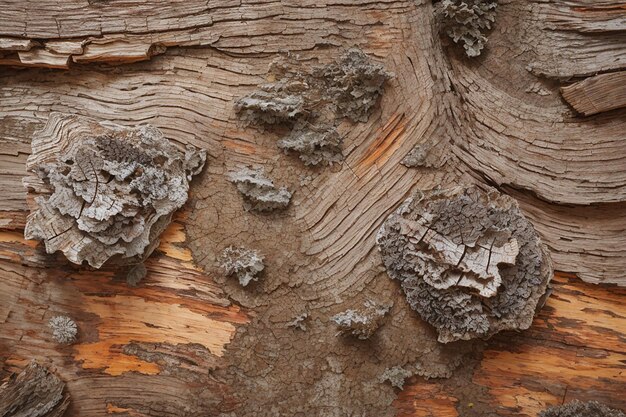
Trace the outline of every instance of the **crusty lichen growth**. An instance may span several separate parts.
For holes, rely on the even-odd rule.
[[[346,117],[355,122],[366,122],[383,89],[384,85],[393,75],[386,71],[383,65],[373,62],[361,49],[351,48],[338,61],[323,67],[316,68],[313,72],[313,77],[317,80],[321,80],[322,93],[326,95],[335,106],[339,117]]]
[[[514,200],[493,190],[485,192],[476,187],[457,187],[452,189],[418,194],[408,200],[386,220],[376,236],[388,274],[401,282],[409,304],[425,320],[436,328],[441,343],[478,338],[487,338],[502,330],[522,330],[530,326],[536,309],[547,288],[552,272],[551,262],[548,253],[530,222],[523,216]]]
[[[131,128],[105,123],[100,123],[88,118],[55,114],[44,129],[33,137],[33,152],[27,164],[30,171],[37,173],[50,193],[36,198],[37,208],[28,217],[25,232],[25,238],[43,240],[48,253],[60,251],[72,262],[79,264],[86,262],[93,267],[99,268],[114,255],[128,263],[146,258],[158,243],[158,237],[170,221],[172,214],[187,201],[190,178],[201,170],[207,154],[190,146],[183,152],[167,140],[157,128],[147,125]]]
[[[223,251],[219,259],[219,265],[227,276],[233,275],[237,277],[241,285],[245,287],[252,281],[258,281],[260,273],[264,268],[264,256],[257,251],[248,249],[243,247],[238,247],[230,246]]]
[[[332,317],[338,328],[340,334],[348,334],[362,340],[369,339],[382,324],[383,319],[390,309],[390,305],[381,305],[369,300],[364,303],[364,307],[357,310],[349,309],[338,314]]]
[[[236,185],[238,190],[244,197],[246,209],[263,212],[284,209],[289,205],[292,195],[286,187],[277,188],[271,180],[266,178],[262,169],[257,169],[243,168],[235,172],[230,173],[229,180]]]
[[[52,331],[52,336],[55,341],[61,344],[70,344],[75,342],[77,337],[78,332],[78,328],[76,323],[70,318],[66,316],[55,316],[49,320],[48,325]]]
[[[260,86],[261,89],[237,100],[235,104],[235,109],[242,120],[250,122],[269,124],[269,125],[289,122],[294,120],[298,117],[305,114],[304,105],[304,99],[300,96],[289,92],[288,87],[270,84]]]
[[[307,329],[305,321],[307,320],[309,316],[307,312],[305,312],[298,315],[291,321],[287,323],[287,327],[290,327],[304,331],[308,330]]]
[[[380,379],[381,382],[389,382],[392,386],[401,390],[404,388],[405,380],[413,376],[413,372],[412,372],[401,367],[395,366],[387,369],[381,374]]]
[[[342,160],[341,145],[343,139],[335,129],[342,118],[348,118],[354,122],[366,122],[383,91],[384,83],[392,77],[381,64],[373,62],[363,51],[354,48],[349,50],[336,61],[327,65],[316,67],[308,71],[289,63],[274,63],[271,69],[276,82],[261,85],[257,91],[235,101],[235,110],[241,119],[248,123],[264,125],[286,124],[292,127],[292,132],[278,142],[280,148],[299,153],[301,160],[308,165],[329,165]]]
[[[480,55],[487,42],[487,38],[484,34],[491,28],[492,24],[495,20],[495,10],[497,6],[497,2],[488,0],[443,0],[440,7],[443,13],[444,29],[447,35],[456,43],[462,43],[467,57],[475,57]]]
[[[539,417],[626,417],[626,414],[622,411],[616,409],[612,409],[605,405],[595,401],[583,402],[576,400],[572,401],[572,402],[558,406],[550,407],[539,413]]]
[[[342,144],[342,139],[337,130],[333,127],[327,127],[311,126],[304,124],[294,128],[288,136],[278,141],[278,147],[287,151],[294,151],[299,154],[299,158],[303,161],[305,165],[332,165],[343,160],[341,144]]]

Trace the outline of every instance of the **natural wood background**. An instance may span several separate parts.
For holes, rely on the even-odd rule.
[[[528,332],[499,335],[489,342],[479,364],[447,380],[413,379],[392,405],[404,416],[463,416],[480,407],[493,415],[533,416],[546,405],[575,399],[597,399],[619,408],[626,408],[626,323],[625,290],[610,283],[626,283],[626,112],[623,108],[624,84],[616,83],[626,66],[626,4],[612,1],[501,1],[486,55],[470,62],[437,34],[432,3],[409,0],[271,1],[58,1],[0,0],[0,65],[0,130],[0,356],[3,378],[25,366],[32,357],[52,367],[66,381],[73,400],[68,415],[183,416],[187,413],[170,405],[193,400],[202,388],[229,393],[206,373],[217,365],[237,327],[246,326],[255,312],[232,303],[212,277],[193,263],[184,227],[196,206],[185,207],[165,234],[160,249],[147,263],[149,274],[140,286],[132,289],[113,271],[88,271],[71,268],[59,257],[43,255],[36,242],[24,241],[22,231],[28,207],[21,181],[32,132],[41,127],[52,110],[80,114],[129,125],[150,122],[178,143],[191,143],[209,150],[208,173],[218,175],[239,164],[266,163],[283,157],[275,148],[276,135],[238,125],[232,102],[266,80],[268,64],[284,51],[298,52],[306,63],[330,62],[346,47],[359,46],[395,73],[377,110],[366,124],[341,124],[346,160],[339,168],[322,172],[296,193],[293,220],[303,231],[302,251],[321,265],[312,278],[323,292],[325,277],[333,276],[341,283],[340,296],[363,288],[371,279],[369,270],[379,263],[372,239],[383,218],[415,188],[469,182],[489,183],[515,197],[550,247],[557,269],[553,293]],[[56,346],[45,332],[48,319],[61,313],[73,316],[81,328],[79,343],[69,347]],[[419,143],[429,146],[435,165],[448,158],[442,169],[408,169],[399,163]],[[602,101],[609,90],[616,99]]]

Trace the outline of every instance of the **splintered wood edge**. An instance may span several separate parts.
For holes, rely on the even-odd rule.
[[[561,92],[564,99],[579,113],[585,116],[588,116],[624,107],[626,107],[626,71],[603,74],[587,78],[583,80],[561,88]]]

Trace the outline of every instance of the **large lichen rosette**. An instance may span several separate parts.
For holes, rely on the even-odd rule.
[[[500,331],[525,329],[530,326],[536,309],[541,306],[552,272],[551,258],[532,225],[523,215],[513,199],[492,189],[486,192],[477,187],[457,188],[421,193],[405,201],[384,223],[377,235],[377,240],[388,275],[400,281],[410,306],[425,320],[435,327],[441,343],[478,338],[487,338]]]
[[[130,264],[146,259],[158,244],[158,237],[171,220],[171,215],[187,201],[190,178],[202,170],[207,153],[189,145],[184,152],[167,140],[157,128],[147,125],[126,127],[78,116],[53,113],[42,130],[34,134],[31,154],[27,162],[28,175],[24,180],[26,187],[36,195],[33,209],[27,220],[25,238],[43,240],[48,253],[60,251],[72,262],[78,264],[85,262],[98,269],[113,256],[120,264]]]

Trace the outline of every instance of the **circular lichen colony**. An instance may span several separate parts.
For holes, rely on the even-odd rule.
[[[33,138],[33,152],[28,162],[29,171],[38,175],[41,181],[40,195],[35,199],[36,207],[28,218],[25,230],[25,238],[44,240],[48,254],[60,251],[72,262],[79,264],[85,262],[98,269],[109,259],[116,255],[128,262],[147,257],[157,245],[158,237],[170,221],[172,214],[187,201],[190,177],[200,172],[207,154],[190,146],[183,152],[166,139],[158,129],[148,125],[132,128],[100,123],[88,118],[55,114],[51,118],[47,126]]]
[[[387,272],[391,277],[400,281],[408,302],[421,317],[436,328],[441,343],[478,338],[487,338],[502,330],[521,330],[529,327],[535,312],[545,297],[552,270],[550,258],[532,225],[523,215],[514,199],[490,189],[487,193],[476,187],[457,187],[449,190],[422,192],[404,202],[397,211],[389,216],[378,233],[377,240]]]

